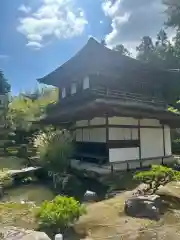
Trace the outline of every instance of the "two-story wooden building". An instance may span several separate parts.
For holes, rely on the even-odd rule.
[[[116,51],[109,49],[92,38],[90,38],[86,45],[72,58],[54,71],[46,76],[37,80],[41,83],[55,86],[60,89],[59,102],[55,105],[50,106],[47,112],[47,115],[41,122],[65,126],[70,127],[75,134],[76,151],[75,158],[86,162],[90,162],[115,165],[119,165],[120,169],[133,168],[144,166],[154,163],[162,163],[168,162],[172,155],[171,148],[171,144],[170,127],[178,127],[180,124],[180,115],[167,111],[168,105],[177,99],[176,93],[178,89],[179,73],[174,71],[160,69],[127,56],[122,55]]]

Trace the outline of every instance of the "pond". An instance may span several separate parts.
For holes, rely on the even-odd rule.
[[[4,197],[0,200],[4,202],[6,201],[19,202],[23,201],[34,202],[38,205],[42,203],[45,200],[52,200],[54,197],[55,196],[52,190],[45,185],[41,184],[31,184],[27,185],[24,185],[18,186],[14,188],[6,190],[5,191]]]

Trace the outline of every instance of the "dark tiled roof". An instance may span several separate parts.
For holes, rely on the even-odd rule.
[[[114,50],[109,49],[102,44],[98,42],[94,39],[90,38],[85,46],[73,57],[61,66],[54,71],[42,78],[37,80],[41,83],[57,86],[61,86],[65,82],[70,81],[76,78],[78,79],[84,75],[95,74],[117,73],[118,74],[123,71],[131,71],[140,69],[141,71],[145,70],[146,71],[162,71],[159,69],[157,69],[149,64],[143,63],[140,61],[130,57],[122,55],[117,51],[112,51]]]

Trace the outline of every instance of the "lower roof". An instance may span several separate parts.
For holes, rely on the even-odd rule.
[[[45,117],[39,121],[39,123],[59,125],[80,120],[87,120],[91,119],[95,117],[101,117],[107,115],[110,117],[113,116],[122,116],[138,118],[152,118],[157,119],[173,127],[180,127],[180,115],[176,113],[169,112],[169,111],[162,108],[163,107],[151,106],[146,104],[133,102],[122,102],[118,100],[104,99],[98,98],[100,99],[89,100],[83,104],[79,104],[75,106],[68,106],[61,109],[60,106],[55,109]]]

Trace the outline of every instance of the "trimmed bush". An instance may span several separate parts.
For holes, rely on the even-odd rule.
[[[150,189],[154,188],[154,190],[157,190],[158,187],[172,181],[179,181],[180,179],[180,172],[164,166],[158,165],[153,165],[151,169],[151,170],[139,172],[134,175],[134,179],[141,182],[146,183],[144,184],[149,184]]]
[[[40,227],[43,229],[50,229],[55,233],[59,231],[63,231],[67,228],[71,226],[74,222],[78,220],[80,216],[86,213],[85,209],[86,208],[73,198],[71,197],[60,196],[56,196],[54,200],[50,201],[44,201],[37,213],[36,216],[39,222]]]

